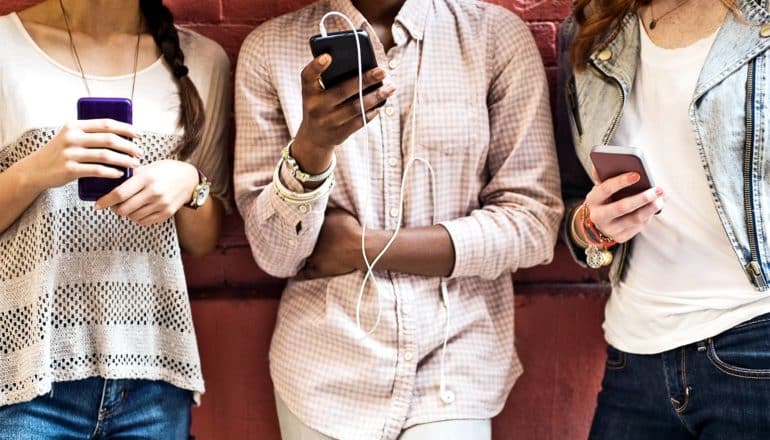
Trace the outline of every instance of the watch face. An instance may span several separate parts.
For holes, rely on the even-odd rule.
[[[196,206],[202,206],[206,201],[209,196],[210,192],[210,185],[201,185],[198,192],[195,202]]]

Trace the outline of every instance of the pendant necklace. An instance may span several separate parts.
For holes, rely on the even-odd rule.
[[[75,45],[69,21],[63,4],[63,0],[59,0],[59,2],[64,20],[69,39],[71,51],[80,71],[81,77],[89,97],[91,96],[90,88],[79,56]],[[139,29],[137,32],[137,38],[134,57],[133,68],[133,76],[131,88],[131,101],[133,101],[136,82],[138,59],[141,39],[142,19],[140,16]]]
[[[672,9],[668,11],[659,17],[655,17],[654,11],[652,3],[650,4],[650,8],[651,20],[648,26],[649,30],[654,30],[657,26],[658,22],[671,13],[677,10],[686,4],[690,2],[690,0],[684,0]]]

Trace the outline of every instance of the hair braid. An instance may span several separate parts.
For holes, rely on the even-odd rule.
[[[201,142],[205,120],[205,113],[204,106],[197,89],[188,74],[188,69],[184,62],[185,57],[180,45],[179,37],[171,11],[164,5],[162,0],[140,0],[140,7],[154,40],[161,52],[165,61],[171,69],[176,80],[179,91],[180,107],[179,125],[185,130],[181,141],[174,152],[182,159],[188,158]]]

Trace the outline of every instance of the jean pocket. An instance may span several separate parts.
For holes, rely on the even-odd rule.
[[[607,350],[606,369],[609,370],[618,371],[624,369],[626,365],[626,353],[623,352],[611,346],[607,346]]]
[[[707,345],[707,355],[712,365],[722,372],[732,376],[751,379],[770,379],[770,315],[763,315],[733,328],[708,340]]]

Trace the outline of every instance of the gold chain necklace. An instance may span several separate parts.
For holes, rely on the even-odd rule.
[[[59,0],[61,10],[64,20],[69,39],[71,51],[80,71],[81,77],[89,97],[91,96],[90,88],[79,56],[75,44],[68,18],[63,4],[63,0]],[[137,32],[137,39],[134,57],[133,70],[133,76],[131,90],[131,101],[133,101],[136,82],[139,52],[140,47],[142,23],[143,21],[140,15],[139,29]]]
[[[676,6],[659,17],[655,19],[655,16],[652,3],[650,3],[650,8],[651,20],[648,26],[649,30],[654,30],[657,26],[658,22],[671,13],[677,10],[691,1],[692,0],[684,0]]]

